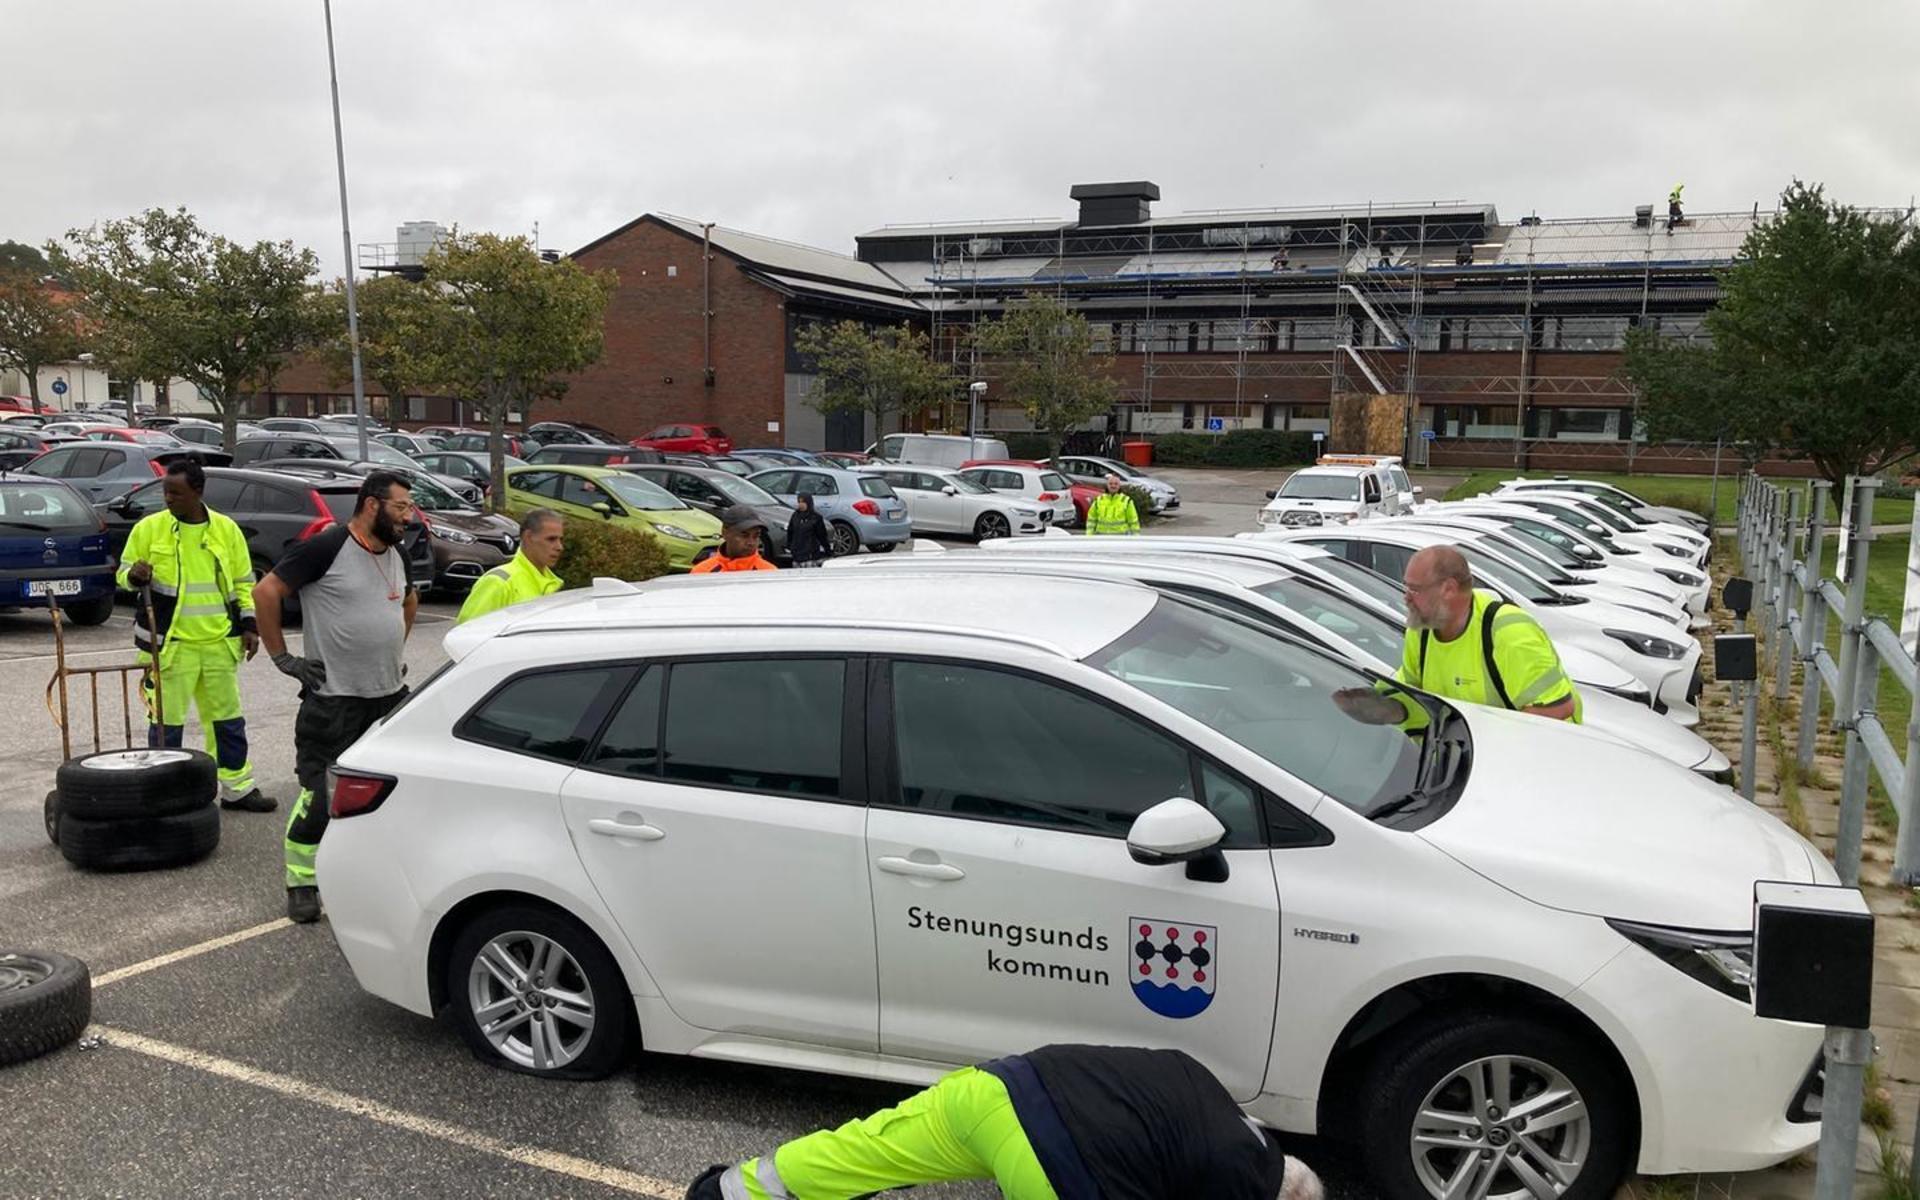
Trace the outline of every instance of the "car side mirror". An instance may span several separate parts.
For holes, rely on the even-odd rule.
[[[951,496],[959,494],[958,487],[948,484],[941,489],[943,494]]]
[[[1127,849],[1134,861],[1143,865],[1154,866],[1193,861],[1209,854],[1226,837],[1226,829],[1212,813],[1191,799],[1174,797],[1155,805],[1136,817],[1127,835]]]
[[[1270,500],[1278,498],[1278,489],[1268,489],[1265,493],[1265,497]]]
[[[1419,485],[1414,485],[1411,490],[1412,494],[1417,497],[1424,495],[1424,487]]]
[[[592,504],[592,510],[599,514],[605,519],[611,519],[614,514],[611,506],[608,502],[603,501]]]
[[[124,494],[110,501],[107,506],[110,511],[118,515],[131,515],[134,509],[134,505],[130,494]]]

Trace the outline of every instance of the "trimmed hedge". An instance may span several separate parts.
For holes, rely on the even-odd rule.
[[[666,574],[669,568],[666,555],[652,535],[603,521],[572,519],[566,522],[564,551],[556,569],[566,588],[589,587],[594,578],[602,576],[637,582]]]
[[[1269,467],[1306,464],[1315,460],[1315,444],[1308,432],[1259,429],[1241,429],[1218,434],[1172,433],[1154,438],[1154,461],[1157,466]]]

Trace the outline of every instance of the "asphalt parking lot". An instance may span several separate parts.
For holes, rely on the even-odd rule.
[[[54,666],[50,619],[39,613],[0,614],[0,707],[10,726],[0,745],[0,947],[61,950],[87,961],[94,975],[94,1026],[80,1043],[0,1073],[0,1161],[7,1165],[6,1194],[42,1196],[165,1195],[230,1196],[500,1195],[677,1197],[705,1164],[738,1159],[897,1101],[905,1089],[855,1080],[650,1055],[604,1082],[568,1084],[537,1081],[478,1063],[453,1031],[361,993],[324,926],[287,925],[280,870],[284,809],[294,792],[291,737],[296,688],[259,657],[241,675],[257,779],[283,806],[276,815],[224,814],[221,848],[208,860],[183,870],[100,875],[72,869],[44,837],[40,808],[62,753],[43,695]],[[1157,527],[1171,533],[1228,533],[1248,528],[1259,497],[1283,472],[1169,473],[1183,490],[1183,513]],[[411,678],[422,679],[440,662],[455,603],[427,600],[406,654]],[[87,665],[131,661],[130,617],[124,607],[105,627],[70,631],[69,652]],[[1297,1152],[1324,1166],[1337,1194],[1360,1195],[1323,1147],[1307,1142]],[[102,697],[108,749],[120,745],[118,697]],[[993,1196],[992,1188],[949,1186],[915,1193],[936,1197]]]

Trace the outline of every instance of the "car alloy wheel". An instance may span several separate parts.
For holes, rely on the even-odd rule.
[[[1579,1177],[1592,1145],[1592,1122],[1580,1091],[1565,1075],[1547,1063],[1521,1056],[1502,1055],[1479,1058],[1449,1073],[1422,1099],[1407,1143],[1418,1179],[1431,1197],[1558,1197]]]
[[[592,1037],[596,1020],[594,992],[583,968],[561,944],[543,934],[519,930],[500,933],[485,943],[470,965],[467,986],[469,1010],[484,1038],[500,1056],[525,1069],[546,1072],[566,1068],[582,1055]]]
[[[978,540],[1005,538],[1011,535],[1011,526],[1006,516],[998,512],[988,512],[981,515],[976,522],[975,533]]]
[[[837,556],[856,554],[860,547],[860,540],[857,531],[851,526],[841,522],[834,522],[831,527],[831,535],[833,552]]]

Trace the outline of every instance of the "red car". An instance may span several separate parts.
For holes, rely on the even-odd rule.
[[[723,455],[732,453],[733,443],[720,427],[713,425],[672,424],[660,426],[644,436],[631,439],[631,445],[651,448],[664,452],[710,455]]]
[[[1103,492],[1101,487],[1073,482],[1070,491],[1078,522],[1084,526],[1088,510],[1095,498]],[[970,460],[962,463],[961,469],[983,466],[1020,466],[1046,469],[1049,464],[1040,460],[1017,460],[1013,459],[989,460]]]
[[[155,446],[164,446],[174,444],[180,441],[163,430],[141,428],[107,427],[88,430],[85,436],[88,440],[101,441],[116,441]]]

